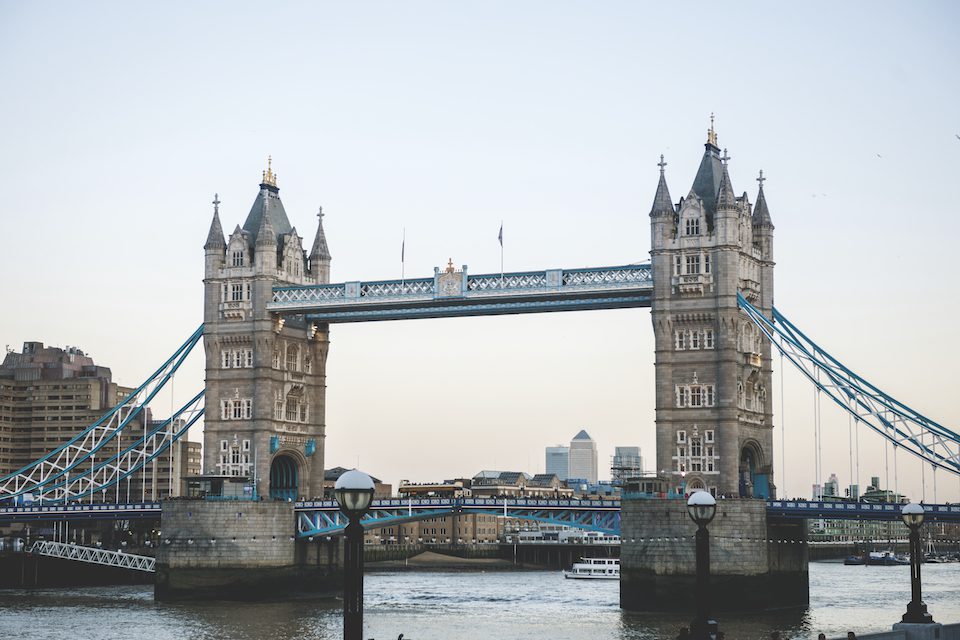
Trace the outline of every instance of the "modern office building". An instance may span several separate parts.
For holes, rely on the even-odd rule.
[[[568,478],[586,479],[590,484],[596,484],[598,480],[598,465],[596,444],[590,437],[585,430],[581,430],[573,439],[570,444],[569,453]]]
[[[643,465],[641,453],[639,447],[631,446],[619,446],[615,448],[615,454],[612,460],[611,467],[611,478],[614,485],[622,486],[627,479],[634,478],[638,478],[642,475]]]
[[[545,448],[545,473],[556,475],[560,480],[564,481],[568,480],[569,459],[569,447],[564,445],[558,445]]]
[[[129,395],[133,390],[113,383],[111,369],[97,364],[79,348],[44,347],[42,342],[25,342],[21,353],[8,350],[0,367],[0,477],[17,471],[69,441]],[[161,454],[144,469],[92,498],[115,500],[157,499],[180,494],[182,476],[199,474],[200,443],[183,440]],[[100,463],[109,455],[132,445],[144,435],[144,420],[153,425],[149,409],[131,421],[118,440],[107,444],[99,458]],[[75,469],[78,474],[90,468],[88,464]]]

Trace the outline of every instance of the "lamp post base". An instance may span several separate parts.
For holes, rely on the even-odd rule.
[[[930,624],[934,622],[931,614],[928,613],[926,605],[921,601],[918,602],[912,601],[907,605],[907,611],[902,617],[902,623],[919,624]]]

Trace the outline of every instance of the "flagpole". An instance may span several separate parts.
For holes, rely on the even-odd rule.
[[[403,234],[401,256],[401,294],[403,294],[405,289],[405,226],[403,229]]]
[[[499,236],[499,240],[501,248],[501,289],[503,286],[504,275],[503,256],[503,221],[501,221],[501,226]]]

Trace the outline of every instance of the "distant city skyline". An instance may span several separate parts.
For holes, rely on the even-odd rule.
[[[112,369],[114,381],[133,387],[147,377],[202,322],[203,249],[217,192],[226,233],[246,218],[269,155],[291,224],[309,239],[322,205],[333,282],[427,276],[448,261],[490,274],[506,271],[625,264],[649,261],[650,221],[661,153],[674,201],[688,194],[713,112],[735,193],[755,196],[760,168],[776,234],[775,305],[810,336],[878,387],[955,432],[960,428],[952,371],[960,346],[953,338],[960,305],[952,275],[960,212],[948,193],[960,169],[960,86],[944,79],[942,64],[960,53],[953,30],[960,13],[956,3],[807,3],[795,6],[525,3],[342,6],[287,4],[269,7],[272,36],[263,47],[264,7],[257,5],[38,4],[9,2],[0,5],[0,80],[11,89],[0,104],[5,146],[0,168],[5,184],[1,339],[13,349],[28,341],[77,346]],[[391,483],[453,477],[471,468],[537,469],[548,443],[561,442],[586,424],[604,463],[619,445],[635,445],[654,460],[654,337],[647,309],[482,318],[437,319],[333,326],[327,372],[326,467],[359,467]],[[842,488],[878,475],[884,485],[921,500],[960,501],[960,480],[894,454],[875,434],[823,403],[823,469],[835,469]],[[818,478],[813,456],[814,390],[799,374],[774,356],[774,481],[781,495],[806,496]],[[203,387],[203,362],[199,354],[178,373],[174,391],[155,400],[161,416]],[[860,465],[849,465],[851,443]]]

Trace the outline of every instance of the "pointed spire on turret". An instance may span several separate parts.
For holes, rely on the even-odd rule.
[[[208,234],[204,249],[221,248],[225,248],[226,244],[224,235],[218,213],[218,209],[220,202],[217,194],[216,194],[213,202],[214,206],[214,214]]]
[[[763,189],[763,182],[767,179],[763,177],[763,172],[761,169],[757,180],[759,184],[759,189],[757,199],[752,216],[752,224],[755,226],[773,227]]]
[[[732,188],[731,182],[728,171],[728,162],[730,158],[727,154],[726,148],[724,151],[724,155],[720,158],[722,162],[722,172],[717,197],[717,210],[736,208],[737,200]]]
[[[273,247],[275,249],[277,245],[277,237],[276,232],[270,220],[269,209],[270,204],[269,199],[265,199],[263,203],[263,213],[257,233],[255,245],[258,252],[263,248]]]
[[[668,164],[664,161],[664,157],[661,153],[659,165],[660,169],[660,177],[653,205],[650,212],[650,216],[654,217],[662,215],[674,216],[675,210],[669,192],[665,178],[665,172],[664,168]]]
[[[325,236],[322,219],[324,215],[322,207],[319,207],[318,214],[318,227],[309,258],[312,266],[317,260],[325,260],[329,261],[331,258]]]

